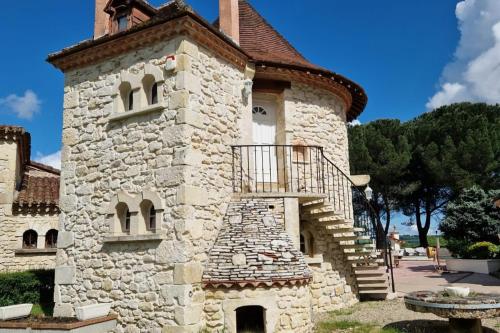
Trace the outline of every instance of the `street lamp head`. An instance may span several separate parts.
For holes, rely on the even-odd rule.
[[[368,184],[364,192],[366,197],[368,200],[372,200],[373,196],[373,191]]]

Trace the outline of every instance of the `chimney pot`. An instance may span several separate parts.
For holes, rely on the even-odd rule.
[[[94,39],[99,38],[109,33],[109,16],[104,10],[109,0],[95,0],[95,11],[94,34]]]
[[[220,30],[232,39],[239,45],[240,34],[239,20],[239,7],[238,0],[219,0],[219,20]]]

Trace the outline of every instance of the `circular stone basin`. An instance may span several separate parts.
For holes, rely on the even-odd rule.
[[[438,316],[449,319],[451,332],[469,332],[471,333],[482,332],[481,319],[497,317],[500,316],[500,295],[496,294],[482,294],[472,293],[467,297],[456,297],[450,296],[445,292],[418,291],[409,294],[404,297],[405,304],[407,309],[418,312],[432,313]]]

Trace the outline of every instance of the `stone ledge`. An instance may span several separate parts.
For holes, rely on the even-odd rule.
[[[113,114],[108,117],[108,121],[113,122],[111,121],[116,121],[138,116],[152,113],[162,111],[168,107],[163,103],[157,103],[159,104],[151,105],[142,108],[138,110],[135,110],[118,113]]]
[[[55,255],[57,251],[57,248],[44,248],[42,249],[16,249],[15,252],[16,255],[21,255],[40,254],[45,254],[50,255],[48,254],[53,254]]]
[[[103,240],[105,244],[106,243],[117,243],[136,242],[159,241],[161,241],[168,238],[163,234],[144,234],[142,235],[125,235],[109,236],[105,236]]]
[[[317,264],[321,264],[325,261],[323,259],[323,255],[322,254],[320,255],[316,255],[313,257],[308,256],[304,256],[305,260],[305,262],[309,265]]]
[[[116,325],[117,316],[113,315],[109,316],[81,321],[77,321],[65,323],[50,322],[48,321],[43,322],[17,321],[0,321],[0,332],[5,329],[6,332],[29,332],[33,331],[54,332],[88,332],[91,328],[93,333],[102,332],[107,332],[117,326]]]

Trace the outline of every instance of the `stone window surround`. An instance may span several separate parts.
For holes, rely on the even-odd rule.
[[[308,265],[320,264],[323,263],[323,254],[318,252],[317,248],[314,245],[316,239],[313,232],[312,228],[306,226],[300,231],[300,235],[304,238],[305,247],[305,251],[304,256],[305,260]],[[311,247],[311,237],[313,241],[313,249],[309,248]],[[313,254],[311,256],[311,249]],[[301,220],[301,225],[303,222]]]
[[[48,226],[39,228],[41,227],[36,225],[21,231],[18,237],[20,245],[19,248],[14,249],[15,255],[38,254],[46,253],[47,254],[51,254],[55,255],[57,251],[57,247],[53,248],[45,248],[45,237],[48,231],[53,230],[58,230]],[[34,230],[37,234],[37,248],[23,248],[23,237],[24,233],[29,230]]]
[[[109,235],[103,240],[106,242],[124,242],[156,240],[162,239],[163,235],[161,227],[161,223],[165,207],[165,203],[156,192],[149,190],[145,190],[135,195],[131,195],[124,191],[119,191],[113,196],[112,200],[107,209],[107,217],[109,228]],[[117,207],[121,204],[126,204],[131,216],[130,221],[130,231],[126,233],[122,232],[122,224],[117,211]],[[155,230],[148,229],[148,221],[150,205],[154,206],[156,213],[156,221],[157,225]]]
[[[109,121],[118,120],[162,110],[166,108],[163,86],[165,80],[163,70],[151,64],[146,64],[140,73],[134,74],[127,71],[122,71],[119,78],[113,88],[112,97],[114,101],[113,112],[108,118]],[[151,93],[150,91],[155,83],[157,84],[157,103],[151,104]],[[128,97],[131,92],[133,95],[133,109],[127,110],[126,106],[128,103]],[[124,86],[126,87],[124,91]]]

